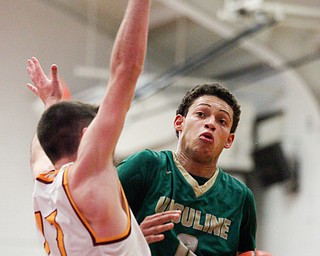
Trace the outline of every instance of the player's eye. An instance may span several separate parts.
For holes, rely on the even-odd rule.
[[[223,125],[226,125],[227,123],[228,122],[224,119],[219,119],[219,123]]]
[[[205,116],[203,112],[198,111],[196,114],[200,117],[204,117]]]

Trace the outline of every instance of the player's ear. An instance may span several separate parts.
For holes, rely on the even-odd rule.
[[[176,116],[174,120],[174,127],[177,132],[183,131],[182,130],[183,126],[184,118],[181,114],[180,114],[176,115]]]
[[[235,134],[234,133],[230,133],[228,138],[225,144],[224,148],[229,149],[227,148],[231,148],[232,145],[235,137]]]
[[[81,139],[82,137],[88,128],[89,127],[84,127],[82,130],[81,135]]]

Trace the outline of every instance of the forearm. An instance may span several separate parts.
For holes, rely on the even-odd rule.
[[[143,68],[146,53],[149,18],[150,0],[129,0],[126,12],[123,21],[120,26],[115,42],[110,63],[111,74],[117,74],[117,71],[125,69],[125,75],[131,79],[136,80],[141,72]]]
[[[95,121],[100,123],[103,129],[100,129],[100,137],[104,137],[108,142],[110,146],[109,150],[113,152],[123,127],[126,115],[131,103],[134,93],[137,80],[142,70],[146,53],[148,28],[150,0],[129,0],[127,8],[124,18],[122,22],[117,35],[112,53],[110,66],[111,68],[110,79],[107,87],[107,91],[100,106],[98,114]]]

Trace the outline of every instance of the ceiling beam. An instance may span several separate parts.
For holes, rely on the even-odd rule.
[[[237,34],[231,38],[225,39],[220,42],[214,44],[210,47],[199,53],[195,56],[189,58],[184,62],[169,68],[166,72],[161,75],[156,79],[136,89],[134,100],[139,100],[144,99],[148,97],[169,86],[174,83],[178,76],[182,76],[200,67],[220,54],[221,54],[238,44],[241,40],[254,34],[267,27],[271,26],[275,24],[275,20],[271,18],[266,17],[264,21],[253,25],[252,26]]]

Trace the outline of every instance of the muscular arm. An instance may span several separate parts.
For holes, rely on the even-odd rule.
[[[124,18],[117,35],[111,57],[110,66],[110,79],[108,83],[107,90],[100,106],[98,114],[94,121],[89,129],[95,129],[95,132],[83,138],[84,143],[81,144],[97,149],[98,154],[91,153],[91,157],[95,157],[102,166],[106,166],[104,161],[111,161],[118,140],[124,124],[125,118],[133,97],[137,80],[143,68],[146,50],[147,41],[149,4],[149,0],[130,0]],[[84,151],[87,156],[89,150],[84,150],[80,145],[79,152],[80,157]],[[86,144],[86,141],[91,141],[94,140],[98,143]],[[108,143],[99,143],[102,137]]]
[[[134,93],[136,82],[143,68],[146,51],[149,13],[149,0],[129,0],[126,13],[117,35],[112,53],[110,65],[111,73],[106,92],[104,96],[97,115],[84,134],[79,147],[77,160],[70,170],[69,175],[69,184],[76,203],[87,219],[92,223],[94,228],[99,235],[104,236],[109,236],[111,232],[118,234],[122,229],[128,223],[121,204],[120,187],[120,183],[113,162],[113,154],[125,121],[126,114],[130,106]],[[104,228],[107,224],[110,228],[108,229]],[[91,209],[95,209],[94,213]]]

